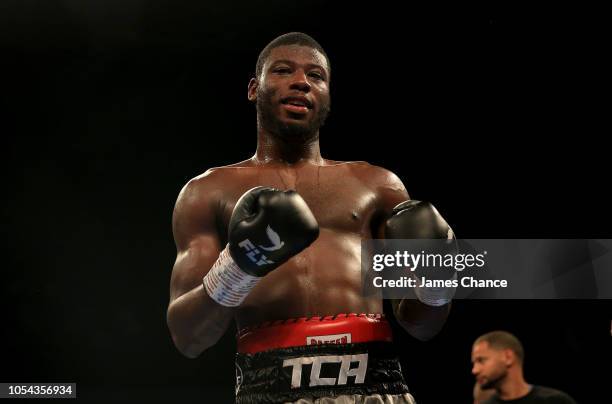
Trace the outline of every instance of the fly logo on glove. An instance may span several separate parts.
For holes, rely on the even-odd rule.
[[[246,256],[254,263],[258,266],[269,264],[273,264],[275,261],[270,260],[257,248],[255,246],[249,239],[246,239],[241,242],[237,244],[247,251]]]
[[[274,251],[278,250],[283,247],[284,243],[280,238],[280,237],[277,232],[276,232],[268,225],[266,229],[266,233],[269,239],[272,244],[273,245],[269,247],[265,247],[261,245],[259,245],[260,248],[266,251]]]
[[[259,250],[248,238],[237,244],[247,251],[246,255],[252,262],[259,266],[269,264],[273,264],[274,262],[266,257],[259,249],[271,252],[281,249],[285,243],[281,240],[279,235],[268,225],[266,229],[266,235],[272,244],[269,248],[258,244]]]

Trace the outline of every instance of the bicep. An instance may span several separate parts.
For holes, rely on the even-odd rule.
[[[216,204],[205,184],[197,183],[190,183],[180,193],[175,206],[173,217],[173,234],[177,249],[177,256],[172,272],[170,290],[170,302],[202,284],[202,279],[210,269],[218,257],[222,248],[216,227]]]
[[[385,238],[384,226],[387,219],[389,218],[394,207],[403,202],[410,199],[410,197],[402,181],[394,173],[385,170],[381,183],[378,189],[379,211],[378,215],[379,219],[374,229],[374,233],[375,237],[380,239]]]
[[[222,248],[216,235],[205,234],[195,237],[186,249],[178,251],[177,256],[172,272],[170,288],[170,301],[172,301],[202,284],[202,279],[211,268],[218,257]]]

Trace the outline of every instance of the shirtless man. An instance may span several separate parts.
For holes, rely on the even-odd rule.
[[[257,153],[246,161],[210,170],[188,182],[179,195],[173,215],[173,230],[178,252],[171,279],[170,301],[167,318],[172,339],[180,352],[193,359],[220,339],[233,320],[238,327],[237,382],[237,403],[279,402],[322,403],[362,402],[413,403],[392,350],[389,323],[384,319],[382,299],[362,295],[360,252],[360,240],[376,238],[444,238],[450,232],[447,224],[430,204],[412,201],[398,176],[382,168],[363,162],[340,162],[322,158],[319,146],[319,131],[330,108],[330,61],[322,48],[313,38],[299,32],[276,37],[259,55],[255,77],[248,84],[248,99],[257,104]],[[450,309],[450,299],[440,299],[421,290],[418,299],[393,300],[393,312],[399,323],[414,337],[426,341],[441,330]]]

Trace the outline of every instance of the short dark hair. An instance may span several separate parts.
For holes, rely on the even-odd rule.
[[[260,53],[257,61],[255,74],[258,79],[262,72],[264,65],[272,50],[280,46],[291,45],[295,45],[306,46],[315,49],[324,55],[327,62],[328,75],[331,75],[331,64],[328,56],[320,44],[310,36],[304,33],[298,32],[293,32],[284,34],[276,38],[266,45],[266,46]]]
[[[512,334],[506,331],[495,331],[484,334],[475,340],[474,345],[481,342],[487,342],[492,348],[501,349],[509,349],[513,351],[518,358],[521,364],[523,363],[524,359],[524,350],[522,345],[518,338]]]

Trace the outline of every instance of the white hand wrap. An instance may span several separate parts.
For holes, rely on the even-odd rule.
[[[414,290],[418,300],[427,305],[437,307],[450,303],[456,292],[456,287],[422,287],[416,286]],[[455,272],[451,280],[456,281],[457,279],[457,273]],[[420,280],[415,276],[418,285],[420,284]]]
[[[257,282],[263,278],[250,275],[241,270],[231,257],[227,246],[225,247],[211,269],[203,279],[203,285],[208,295],[219,304],[228,307],[238,307],[257,283]]]

